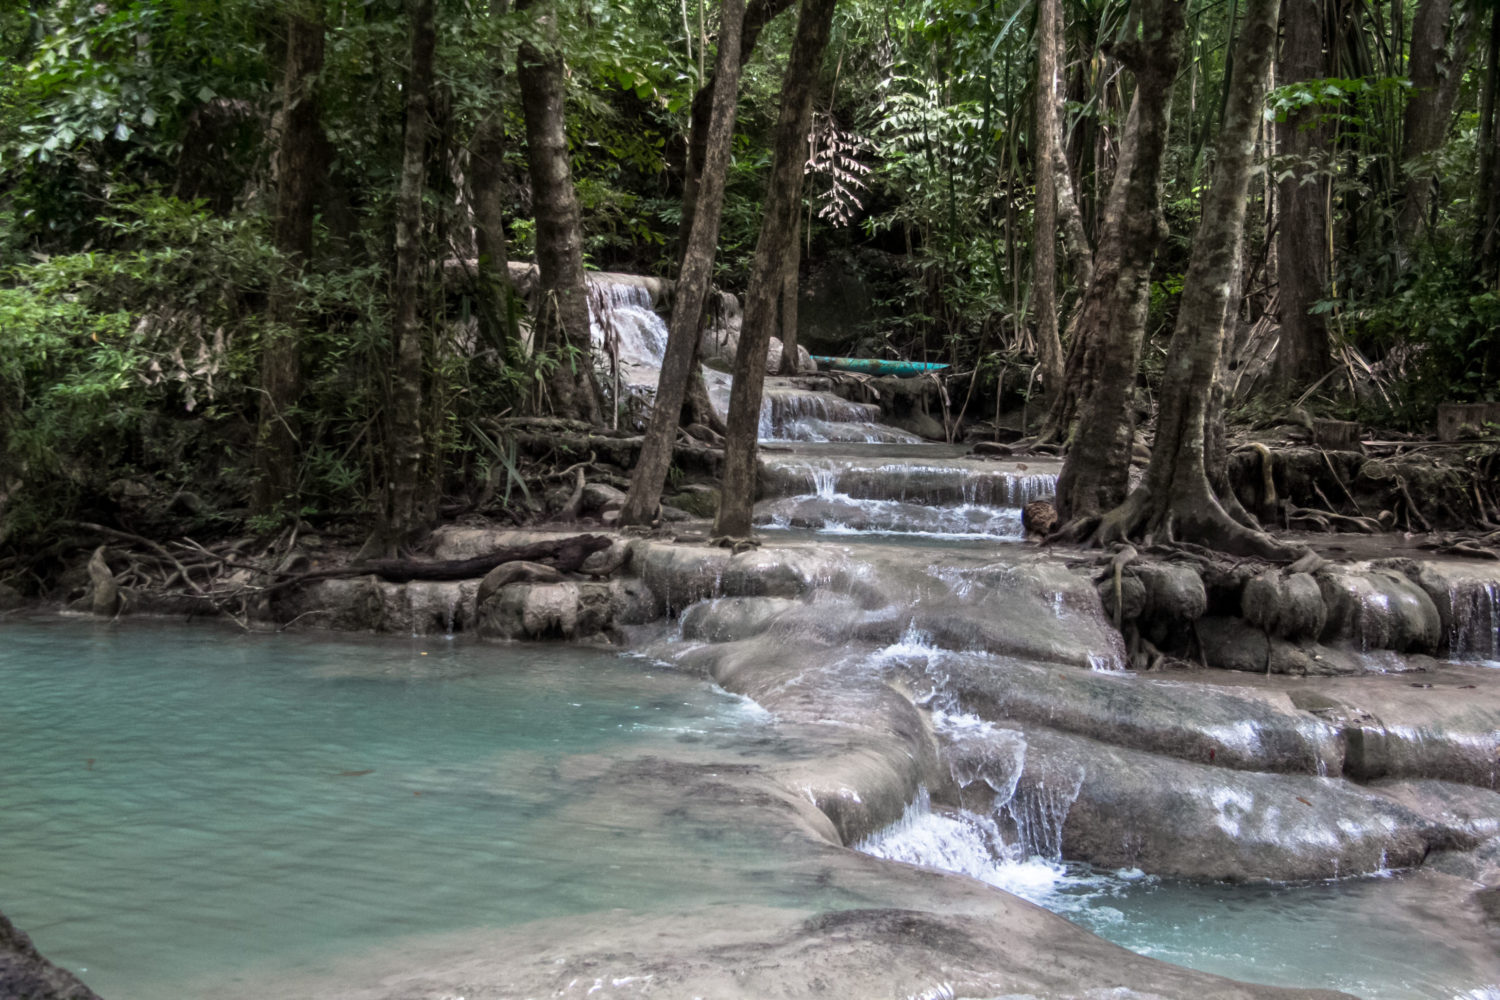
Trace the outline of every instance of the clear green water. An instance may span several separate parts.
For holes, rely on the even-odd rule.
[[[698,800],[662,762],[711,766],[728,759],[772,764],[788,751],[764,713],[740,699],[645,661],[574,647],[473,645],[446,640],[239,634],[223,630],[51,619],[0,623],[0,905],[50,958],[73,969],[109,1000],[152,1000],[208,996],[200,984],[253,984],[268,964],[296,978],[398,939],[601,911],[674,912],[720,903],[822,908],[889,903],[831,887],[787,859],[799,845]],[[1421,878],[1270,888],[1181,885],[1024,865],[997,882],[1143,954],[1242,979],[1340,989],[1379,998],[1497,996],[1481,989],[1500,978],[1500,947],[1470,916],[1445,910]]]
[[[398,936],[506,924],[615,907],[649,909],[758,896],[776,905],[806,903],[798,888],[752,878],[775,862],[769,842],[704,829],[685,813],[673,820],[640,813],[630,788],[602,771],[623,753],[681,756],[762,738],[769,725],[761,711],[702,682],[603,651],[553,646],[477,646],[444,641],[240,635],[215,628],[116,627],[76,621],[0,624],[0,909],[31,934],[43,954],[76,971],[108,1000],[152,1000],[210,973],[265,963],[314,965],[324,956]]]

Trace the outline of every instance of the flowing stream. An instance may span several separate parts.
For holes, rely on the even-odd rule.
[[[268,968],[314,973],[342,957],[406,938],[622,909],[640,914],[728,902],[828,911],[867,901],[788,866],[775,836],[741,817],[733,823],[620,761],[764,759],[787,753],[769,716],[749,702],[645,660],[571,646],[482,646],[448,640],[235,635],[216,627],[126,626],[58,619],[6,624],[0,655],[0,759],[6,762],[0,786],[0,903],[46,954],[78,972],[109,1000],[214,995],[257,980]],[[862,847],[873,854],[962,872],[1021,894],[1137,951],[1194,967],[1267,983],[1338,986],[1368,997],[1456,997],[1483,985],[1468,940],[1391,898],[1392,878],[1264,888],[1176,885],[1129,872],[1099,872],[1005,849],[975,815],[934,813],[919,801],[906,820]]]

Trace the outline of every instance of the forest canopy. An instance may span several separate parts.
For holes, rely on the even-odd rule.
[[[824,352],[950,363],[973,414],[1024,408],[1069,445],[1081,419],[1063,379],[1079,377],[1089,295],[1123,165],[1141,162],[1131,137],[1148,76],[1160,75],[1160,147],[1141,279],[1143,330],[1132,364],[1147,400],[1160,388],[1234,102],[1235,58],[1267,4],[1253,0],[841,0],[813,57],[799,191],[775,180],[778,122],[799,23],[814,2],[677,0],[29,0],[0,9],[0,545],[37,544],[58,520],[118,518],[265,531],[298,517],[375,513],[402,532],[485,484],[509,494],[517,453],[499,418],[549,413],[610,426],[619,416],[579,331],[582,269],[678,277],[704,177],[701,149],[726,16],[743,26],[709,274],[719,289],[745,293],[778,182],[795,207],[793,288],[801,287],[800,339]],[[1304,408],[1401,427],[1427,426],[1438,402],[1495,401],[1500,393],[1500,166],[1495,98],[1500,29],[1493,0],[1300,0],[1281,5],[1248,128],[1244,210],[1220,374],[1231,410]],[[509,261],[541,262],[542,304],[529,316],[511,281]],[[1148,64],[1151,31],[1170,33],[1174,61]]]

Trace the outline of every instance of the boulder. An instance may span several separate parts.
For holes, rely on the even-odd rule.
[[[99,1000],[98,996],[71,973],[53,964],[40,954],[28,937],[0,913],[0,997],[18,1000]]]
[[[1327,611],[1327,620],[1321,635],[1322,641],[1343,640],[1362,650],[1387,649],[1402,652],[1433,652],[1438,649],[1442,636],[1441,618],[1430,596],[1404,575],[1393,570],[1328,567],[1318,573],[1316,577]]]
[[[1221,669],[1267,674],[1287,674],[1301,676],[1345,675],[1364,673],[1369,665],[1355,652],[1304,642],[1294,642],[1271,636],[1237,617],[1208,616],[1197,622],[1195,628],[1205,661],[1209,666]]]
[[[613,624],[613,613],[618,595],[609,583],[592,583],[564,581],[556,583],[512,583],[499,590],[478,608],[478,631],[484,635],[507,639],[579,639],[597,635]]]
[[[1418,865],[1436,838],[1432,824],[1393,800],[1339,779],[1236,771],[1133,751],[1042,729],[1022,728],[1028,744],[1025,769],[1017,785],[1015,815],[1060,826],[1061,854],[1106,867],[1137,867],[1154,874],[1237,882],[1324,879]]]
[[[1283,639],[1296,640],[1314,640],[1321,635],[1327,624],[1327,609],[1318,583],[1309,573],[1284,574],[1273,570],[1259,574],[1245,583],[1241,601],[1242,616],[1250,625]]]
[[[1155,562],[1132,563],[1127,572],[1139,579],[1145,589],[1146,600],[1143,616],[1163,622],[1180,623],[1192,622],[1203,616],[1207,609],[1207,595],[1202,579],[1194,569],[1183,564]]]

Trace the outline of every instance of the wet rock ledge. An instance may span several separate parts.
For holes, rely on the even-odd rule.
[[[1404,561],[1315,565],[1298,571],[1142,559],[1100,579],[1092,562],[1016,546],[942,551],[930,566],[913,561],[909,550],[877,545],[791,542],[740,553],[689,541],[620,537],[592,566],[619,566],[614,576],[516,580],[482,595],[478,581],[391,584],[372,577],[318,581],[271,608],[277,620],[411,633],[470,631],[501,639],[566,639],[625,643],[757,700],[787,725],[835,725],[840,736],[814,761],[781,775],[783,786],[812,801],[831,822],[830,839],[849,846],[897,821],[925,789],[936,807],[993,814],[1029,850],[1165,875],[1238,881],[1329,878],[1413,866],[1452,855],[1471,857],[1500,833],[1500,675],[1486,667],[1437,659],[1493,655],[1496,583],[1468,564]],[[460,559],[541,536],[452,526],[437,533],[434,558]],[[1483,882],[1500,885],[1500,871],[1486,863],[1472,866]],[[1111,622],[1118,596],[1122,631]]]

